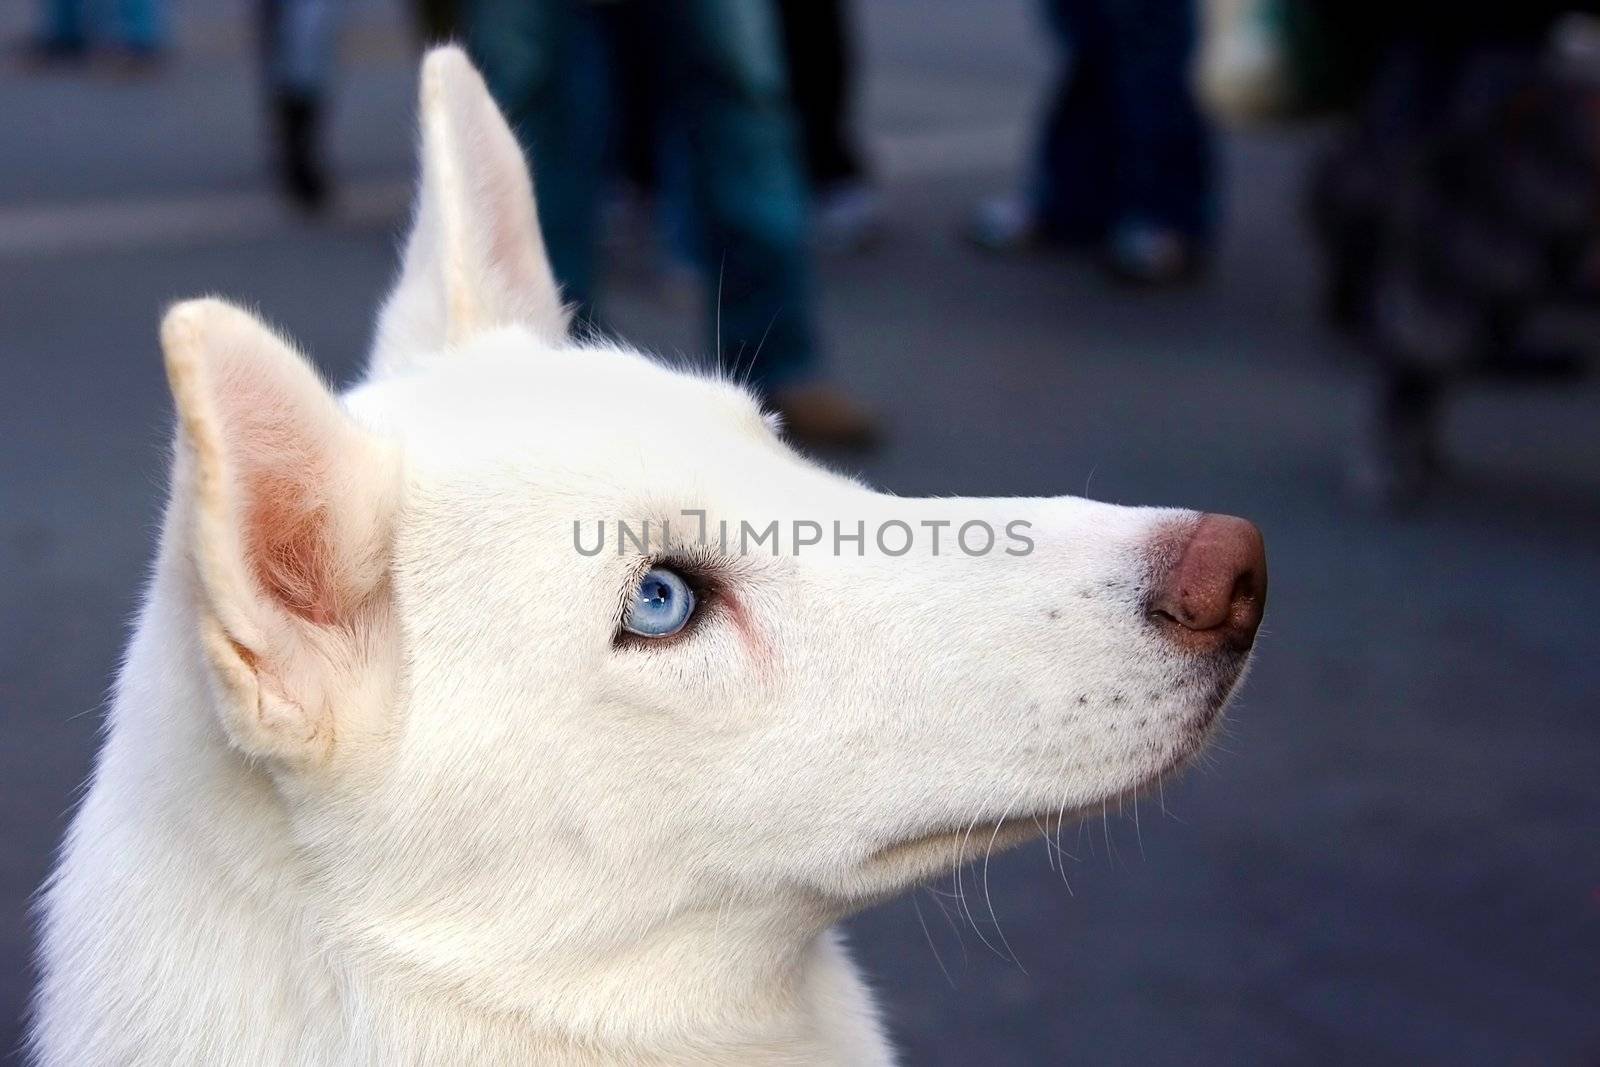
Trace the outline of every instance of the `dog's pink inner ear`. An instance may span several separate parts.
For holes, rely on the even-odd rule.
[[[286,472],[261,471],[248,479],[245,547],[251,567],[262,588],[286,610],[317,625],[332,625],[344,617],[330,545],[329,513],[326,505],[305,479]]]
[[[348,619],[349,597],[343,592],[344,576],[339,571],[333,478],[339,434],[316,405],[298,407],[292,398],[278,395],[261,382],[239,375],[229,380],[223,394],[225,447],[234,470],[239,536],[247,566],[262,591],[284,610],[318,625],[332,625]]]

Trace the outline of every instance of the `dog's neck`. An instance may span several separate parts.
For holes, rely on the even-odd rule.
[[[556,967],[528,985],[524,1005],[491,1004],[472,995],[470,981],[449,987],[328,936],[293,843],[283,805],[267,773],[243,762],[199,711],[208,697],[181,614],[157,584],[131,647],[94,784],[69,840],[46,910],[62,932],[48,947],[41,998],[40,1062],[142,1062],[159,1052],[174,1062],[202,1047],[213,1062],[543,1064],[585,1067],[607,1064],[888,1064],[890,1058],[857,977],[831,934],[810,919],[761,916],[759,931],[742,928],[735,915],[688,914],[666,922],[633,959],[588,958],[586,968]],[[605,988],[596,1013],[596,981]]]

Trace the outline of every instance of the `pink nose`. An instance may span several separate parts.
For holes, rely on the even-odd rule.
[[[1206,514],[1193,527],[1185,541],[1168,547],[1167,558],[1156,565],[1166,572],[1154,574],[1146,614],[1172,641],[1197,651],[1213,651],[1227,648],[1242,652],[1251,648],[1263,615],[1267,589],[1267,570],[1263,537],[1255,524],[1233,516]]]

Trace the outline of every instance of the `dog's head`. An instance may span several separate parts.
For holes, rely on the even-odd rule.
[[[458,52],[440,51],[424,64],[422,192],[401,278],[382,315],[370,378],[342,398],[331,396],[301,356],[243,311],[213,300],[182,304],[169,313],[162,336],[183,430],[174,493],[175,528],[223,735],[274,784],[329,928],[352,943],[454,981],[517,973],[539,953],[625,956],[677,916],[734,924],[743,908],[832,916],[1149,783],[1200,747],[1244,667],[1266,589],[1259,535],[1243,521],[1073,499],[900,499],[807,463],[744,390],[712,376],[673,370],[624,349],[573,342],[543,251],[521,153],[475,73]]]

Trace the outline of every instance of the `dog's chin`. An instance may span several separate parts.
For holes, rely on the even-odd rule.
[[[920,880],[1025,843],[1035,838],[1056,833],[1061,825],[1072,820],[1074,813],[1055,812],[1005,818],[999,822],[978,822],[958,828],[946,828],[892,843],[872,853],[863,866],[868,879],[896,886]]]
[[[1106,808],[1133,801],[1182,768],[1203,749],[1222,718],[1224,710],[1246,671],[1244,656],[1212,677],[1197,705],[1176,730],[1164,751],[1132,776],[1127,784],[1095,799],[1003,818],[999,821],[978,819],[960,826],[934,827],[923,833],[890,842],[869,854],[860,869],[865,881],[881,887],[885,894],[1042,837],[1057,835],[1061,828]]]
[[[871,887],[872,895],[889,895],[909,885],[936,877],[963,865],[988,858],[1041,837],[1056,837],[1062,828],[1140,794],[1187,761],[1200,746],[1196,746],[1162,764],[1127,788],[1114,791],[1091,803],[1059,807],[1054,810],[1004,818],[998,822],[980,819],[959,827],[948,826],[888,843],[869,854],[857,874],[860,882]]]

